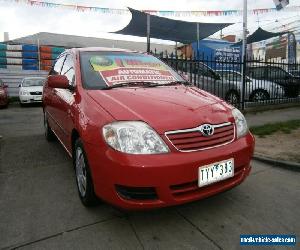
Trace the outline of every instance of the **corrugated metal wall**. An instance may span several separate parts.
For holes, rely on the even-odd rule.
[[[66,49],[61,47],[44,46],[40,46],[40,48],[36,45],[29,44],[17,45],[13,45],[0,43],[0,77],[3,81],[8,87],[9,96],[14,97],[18,96],[19,89],[19,85],[24,77],[39,76],[47,76],[49,71],[55,60],[58,55]],[[41,70],[39,72],[39,66]]]
[[[37,45],[28,44],[20,45],[13,45],[0,43],[0,68],[10,69],[31,70],[39,70],[37,69],[46,70],[50,70],[57,56],[65,50],[65,48],[60,47],[46,46],[42,46],[38,47]]]
[[[0,79],[2,79],[5,84],[9,86],[8,87],[9,96],[12,97],[18,96],[19,89],[19,85],[24,77],[38,76],[42,76],[46,77],[48,75],[48,71],[28,70],[22,70],[4,69],[0,69]]]

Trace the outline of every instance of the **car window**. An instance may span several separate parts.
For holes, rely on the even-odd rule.
[[[216,77],[216,75],[213,70],[209,68],[209,67],[202,63],[195,63],[185,62],[182,62],[178,63],[178,70],[188,73],[199,74],[197,75],[214,78]]]
[[[56,60],[56,61],[53,67],[50,72],[50,75],[57,75],[61,73],[61,70],[65,59],[65,55],[64,55],[60,57]]]
[[[82,81],[84,88],[93,89],[102,89],[112,85],[124,83],[149,82],[160,84],[169,83],[175,81],[185,81],[180,75],[169,66],[157,58],[151,55],[138,53],[126,52],[96,51],[82,51],[80,54],[80,64],[82,77]]]
[[[194,64],[194,73],[207,77],[215,78],[216,75],[214,74],[213,70],[210,69],[210,68],[203,64]]]
[[[75,82],[75,78],[74,63],[72,56],[69,54],[68,53],[65,60],[61,71],[61,75],[66,75],[67,79],[68,77],[69,83],[70,85],[74,86]]]
[[[241,75],[237,73],[233,72],[220,72],[221,74],[226,80],[231,81],[236,81],[240,82],[241,80]]]
[[[255,68],[251,68],[249,69],[249,73],[248,73],[250,77],[260,79],[260,78],[264,78],[265,70],[265,68],[263,67],[259,68],[259,67]]]
[[[288,73],[282,69],[278,67],[269,67],[268,70],[268,77],[271,78],[279,78],[281,79],[286,77],[287,75],[288,77]]]

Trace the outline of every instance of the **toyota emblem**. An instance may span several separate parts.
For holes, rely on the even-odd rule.
[[[214,134],[214,129],[213,125],[209,124],[204,124],[200,126],[199,129],[203,135],[204,136],[210,136]]]

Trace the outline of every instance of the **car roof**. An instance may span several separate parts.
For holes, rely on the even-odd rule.
[[[84,51],[89,52],[97,51],[114,52],[129,52],[138,53],[142,53],[144,52],[140,52],[126,49],[116,48],[99,47],[87,47],[83,48],[75,48],[69,49],[73,51],[86,52]]]

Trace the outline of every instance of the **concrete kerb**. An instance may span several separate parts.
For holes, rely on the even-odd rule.
[[[272,166],[278,167],[286,169],[297,172],[300,172],[300,163],[293,162],[289,161],[286,161],[274,159],[264,156],[255,154],[253,157],[254,160],[257,160],[263,162],[263,163],[272,164]]]

